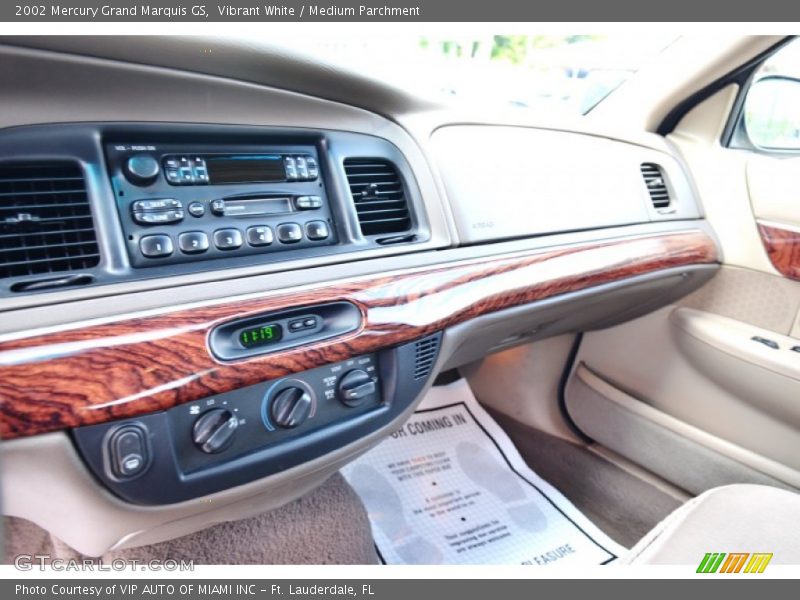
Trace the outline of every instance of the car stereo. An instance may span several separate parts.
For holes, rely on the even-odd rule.
[[[143,267],[227,257],[274,253],[337,243],[337,237],[320,170],[319,156],[315,145],[287,145],[275,146],[192,144],[142,144],[110,143],[105,146],[108,168],[132,266]]]

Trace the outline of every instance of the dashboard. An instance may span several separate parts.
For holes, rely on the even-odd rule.
[[[238,80],[130,63],[107,57],[7,44],[0,46],[0,73],[17,82],[0,93],[0,435],[4,440],[3,488],[5,512],[34,520],[86,554],[167,539],[221,520],[243,517],[298,497],[400,426],[439,373],[509,347],[564,333],[601,328],[640,316],[688,293],[715,274],[720,253],[681,162],[657,139],[641,142],[503,123],[461,123],[417,106],[392,119],[350,105]],[[56,101],[49,97],[54,85],[63,91]],[[108,82],[125,81],[125,92]]]

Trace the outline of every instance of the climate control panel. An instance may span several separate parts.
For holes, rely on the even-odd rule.
[[[123,421],[84,427],[72,430],[75,443],[91,471],[119,497],[137,504],[168,504],[211,493],[276,473],[343,448],[358,439],[390,424],[410,408],[428,382],[441,335],[435,334],[420,340],[372,354],[367,354],[183,404],[166,410]]]
[[[307,371],[303,373],[180,406],[168,411],[173,433],[178,461],[187,472],[228,461],[262,447],[286,442],[304,434],[343,422],[381,407],[380,379],[376,355],[367,355],[339,363]]]

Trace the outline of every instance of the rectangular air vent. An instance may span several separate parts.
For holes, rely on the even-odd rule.
[[[90,268],[99,264],[99,252],[83,174],[79,164],[69,161],[48,161],[44,162],[0,163],[0,278],[31,276]]]
[[[411,222],[404,187],[396,167],[389,160],[368,158],[348,158],[343,162],[353,200],[355,205],[362,234],[366,236],[406,232],[411,228]]]
[[[641,166],[641,172],[653,205],[657,209],[661,209],[669,207],[671,201],[666,183],[666,180],[659,165],[652,163],[643,163]]]
[[[435,335],[420,340],[415,343],[415,360],[414,379],[419,380],[428,377],[434,364],[438,352],[439,342],[439,336]]]

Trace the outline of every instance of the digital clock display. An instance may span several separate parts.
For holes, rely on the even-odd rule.
[[[268,345],[277,342],[282,339],[282,327],[278,324],[268,324],[255,327],[244,329],[239,332],[239,342],[245,348],[250,348]]]

